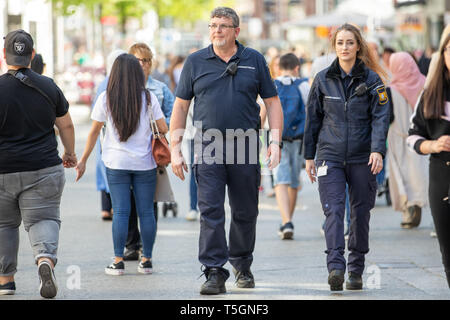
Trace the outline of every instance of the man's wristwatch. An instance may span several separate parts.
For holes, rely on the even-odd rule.
[[[283,147],[283,142],[281,141],[272,140],[269,142],[269,146],[270,144],[274,144],[278,145],[281,150]]]

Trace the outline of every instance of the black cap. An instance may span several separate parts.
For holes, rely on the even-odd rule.
[[[19,29],[14,31],[9,32],[4,39],[5,41],[4,46],[6,50],[5,59],[6,57],[6,63],[11,66],[27,66],[30,64],[32,55],[33,47],[34,44],[31,35],[23,30]]]

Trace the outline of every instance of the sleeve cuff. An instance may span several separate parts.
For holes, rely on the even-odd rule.
[[[421,152],[420,149],[421,144],[426,140],[424,139],[420,139],[416,141],[414,145],[414,150],[419,154],[423,155],[425,154]]]

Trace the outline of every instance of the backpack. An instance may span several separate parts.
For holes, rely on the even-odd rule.
[[[305,105],[298,86],[303,82],[308,80],[306,79],[296,79],[288,85],[284,84],[279,80],[274,81],[277,89],[278,95],[280,99],[283,111],[284,124],[283,129],[282,138],[288,139],[301,138],[303,137],[306,117]]]

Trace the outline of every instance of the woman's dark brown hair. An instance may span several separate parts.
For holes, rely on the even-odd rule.
[[[333,49],[336,49],[336,38],[338,33],[342,31],[349,31],[353,33],[358,44],[360,49],[357,53],[357,58],[359,58],[367,67],[373,71],[378,74],[382,81],[385,83],[388,77],[387,74],[380,65],[376,58],[370,53],[369,48],[366,41],[362,36],[360,30],[355,26],[351,24],[345,23],[338,28],[333,35],[331,39],[331,42]]]
[[[174,91],[175,91],[177,85],[174,77],[174,73],[173,72],[175,68],[184,62],[185,58],[184,56],[176,56],[172,59],[171,64],[167,70],[171,83],[171,90]]]
[[[119,136],[119,140],[123,142],[127,141],[130,136],[134,134],[139,124],[142,105],[142,95],[144,91],[148,97],[145,86],[145,77],[141,65],[135,56],[130,54],[121,54],[115,61],[112,67],[110,76],[107,87],[107,105],[115,127]]]
[[[432,76],[429,84],[424,91],[423,95],[424,111],[424,115],[426,119],[439,119],[444,113],[445,103],[446,97],[445,90],[449,89],[450,80],[449,71],[446,66],[445,61],[445,49],[448,44],[450,40],[450,34],[448,34],[444,41],[440,49],[439,54],[439,59],[434,74],[430,75]]]

